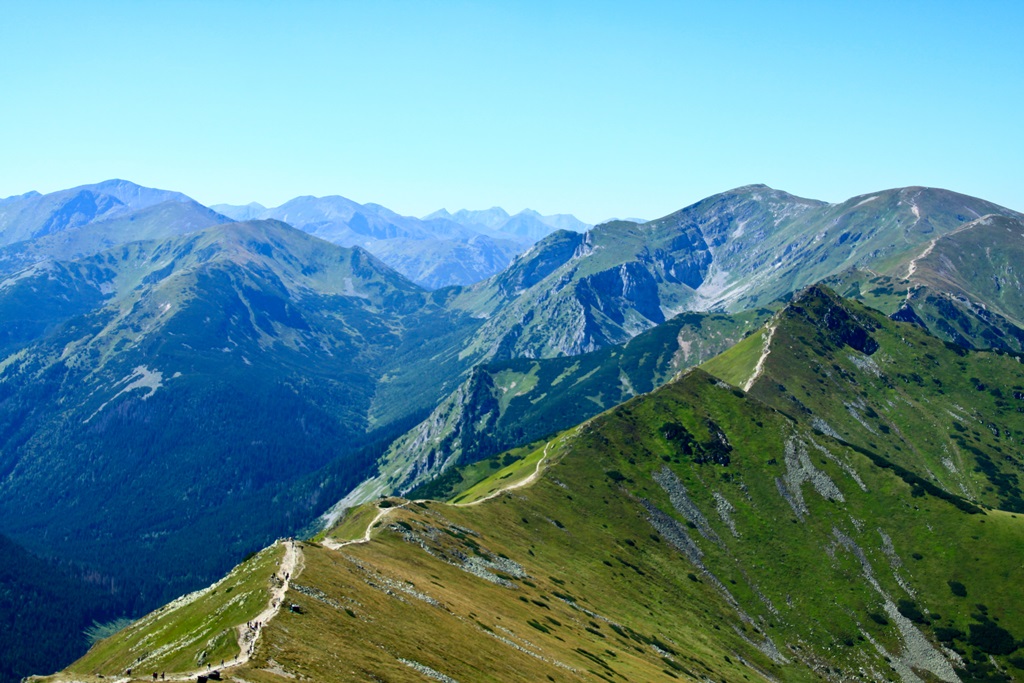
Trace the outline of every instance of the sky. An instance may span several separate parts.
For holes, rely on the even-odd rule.
[[[1024,3],[1018,1],[932,2],[546,2],[374,1],[359,2],[101,1],[4,3],[0,31],[0,197],[34,190],[47,192],[115,177],[186,193],[204,204],[257,202],[273,207],[295,196],[340,194],[361,203],[376,202],[404,214],[496,206],[575,214],[590,223],[613,217],[657,218],[719,191],[758,182],[802,196],[834,201],[885,188],[912,185],[945,187],[1024,211]]]

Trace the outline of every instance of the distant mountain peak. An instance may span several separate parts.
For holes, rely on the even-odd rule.
[[[438,210],[427,215],[423,216],[423,220],[446,219],[452,219],[452,214],[443,208]]]

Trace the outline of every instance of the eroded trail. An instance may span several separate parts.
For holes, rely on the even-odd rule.
[[[349,545],[366,543],[370,541],[372,530],[375,525],[394,510],[406,507],[409,503],[415,501],[407,501],[397,506],[382,508],[378,508],[377,514],[368,524],[363,537],[356,539],[340,542],[327,538],[323,540],[322,545],[332,550],[336,550]]]
[[[767,326],[767,334],[765,338],[761,354],[755,366],[752,374],[742,387],[744,391],[749,392],[754,383],[763,371],[765,362],[771,351],[771,344],[776,328],[775,324]]]
[[[170,680],[195,680],[198,675],[202,675],[214,670],[224,670],[245,664],[250,660],[263,629],[279,612],[292,579],[302,570],[301,551],[295,541],[284,541],[285,553],[274,577],[276,584],[265,609],[250,622],[235,626],[238,635],[239,655],[218,665],[212,663],[206,667],[189,672],[179,673],[166,677]]]
[[[931,240],[925,250],[921,254],[910,261],[908,265],[908,271],[905,279],[909,280],[913,276],[916,271],[918,261],[929,256],[934,249],[941,236]]]

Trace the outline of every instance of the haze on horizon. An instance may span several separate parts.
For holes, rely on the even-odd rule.
[[[183,192],[206,204],[259,202],[273,207],[295,196],[339,194],[419,217],[437,209],[532,208],[544,213],[572,213],[589,223],[620,215],[654,218],[731,187],[759,182],[800,195],[832,201],[893,186],[930,185],[976,195],[1018,210],[1024,209],[1020,167],[1024,138],[1019,119],[1024,103],[1024,46],[1016,35],[1024,17],[1020,3],[830,3],[826,6],[737,2],[707,7],[681,3],[428,3],[137,3],[112,1],[95,3],[47,2],[11,5],[0,28],[1,139],[0,196],[54,190],[116,177]]]

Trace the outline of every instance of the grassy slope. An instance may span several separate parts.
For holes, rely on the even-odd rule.
[[[886,604],[909,599],[932,623],[917,625],[936,647],[935,629],[957,629],[968,635],[982,602],[1002,627],[1019,636],[1024,620],[1011,606],[1023,570],[1011,560],[1024,540],[1024,522],[1008,514],[971,515],[936,497],[913,498],[910,485],[858,452],[795,424],[791,420],[696,371],[685,379],[594,420],[591,427],[552,448],[553,462],[538,483],[471,508],[415,503],[386,517],[371,544],[347,547],[342,553],[307,549],[307,569],[301,580],[321,590],[342,607],[299,596],[307,615],[283,615],[266,650],[286,669],[321,680],[418,679],[399,659],[413,660],[459,680],[576,680],[554,660],[616,680],[656,680],[666,668],[686,679],[643,639],[654,639],[678,653],[667,657],[692,673],[730,680],[757,679],[756,671],[739,665],[740,657],[778,679],[813,680],[812,669],[835,680],[877,680],[894,676],[868,637],[897,659],[905,646]],[[703,517],[695,525],[710,535],[681,525],[704,552],[703,570],[686,559],[648,521],[640,497],[671,513],[673,503],[651,476],[666,465],[678,475]],[[830,456],[813,450],[813,465],[842,491],[843,502],[825,500],[806,482],[802,487],[807,512],[800,520],[778,492],[775,477],[784,475],[786,442],[826,447]],[[733,445],[729,465],[696,464],[665,438],[660,425],[677,421],[700,440],[707,440],[709,417]],[[478,579],[437,558],[446,552],[449,559],[511,557],[528,575],[503,587]],[[767,632],[789,663],[774,664],[739,635],[758,641]],[[399,590],[366,590],[367,581],[383,587],[382,576],[441,602],[440,609]],[[548,662],[521,654],[486,631],[529,641]],[[837,530],[858,545],[880,589],[873,588],[856,553],[840,543]],[[716,493],[730,501],[737,537],[716,511]],[[751,619],[746,622],[715,585],[714,575]],[[949,590],[947,581],[963,582],[969,596],[960,599]],[[954,644],[968,654],[976,651],[963,637]],[[891,539],[894,560],[886,553],[883,532]],[[577,649],[599,657],[615,674]],[[331,662],[349,663],[338,671]]]
[[[283,551],[282,546],[275,544],[238,566],[213,586],[182,598],[140,619],[116,634],[99,642],[83,657],[68,668],[67,672],[82,675],[101,673],[108,675],[119,673],[133,667],[143,669],[142,676],[153,671],[189,671],[239,655],[236,626],[255,618],[267,605],[271,587],[271,578],[278,567]]]
[[[932,337],[915,325],[891,322],[881,314],[852,302],[840,300],[827,290],[815,289],[796,300],[781,316],[763,376],[753,385],[752,394],[805,423],[830,432],[912,471],[948,491],[993,507],[1024,512],[1019,477],[1024,468],[1019,453],[1024,434],[1024,369],[1014,357],[990,352],[968,353]],[[879,348],[868,354],[837,340],[860,335]]]
[[[737,314],[686,313],[641,334],[625,344],[577,356],[545,359],[519,359],[492,363],[482,367],[423,422],[394,443],[379,464],[381,473],[358,499],[359,503],[382,493],[409,491],[409,486],[429,486],[441,472],[443,462],[468,464],[567,429],[640,393],[649,392],[668,381],[679,372],[723,351],[751,332],[773,312],[764,308]],[[477,473],[464,473],[462,479],[478,481]],[[430,495],[442,494],[444,490],[432,486]],[[421,467],[424,462],[434,462],[434,468]]]
[[[706,362],[704,366],[707,371],[729,382],[735,386],[741,386],[754,374],[757,363],[763,351],[765,342],[769,333],[767,326],[758,333],[749,336],[731,348],[729,353],[723,353]]]
[[[459,681],[614,680],[817,680],[953,680],[952,661],[961,680],[1003,681],[1022,673],[1012,655],[1024,631],[1024,614],[1015,608],[1023,575],[1024,519],[1006,512],[975,513],[937,487],[903,477],[866,446],[852,446],[823,434],[784,404],[780,410],[734,388],[697,369],[681,379],[613,410],[553,441],[539,481],[478,505],[459,507],[429,501],[397,507],[375,528],[373,541],[333,551],[313,544],[305,548],[305,569],[287,597],[301,612],[283,612],[265,631],[254,660],[234,675],[251,682],[277,679],[268,669],[318,680],[423,680],[423,666]],[[921,345],[913,329],[880,320],[874,334],[886,354],[890,343]],[[795,325],[779,327],[775,345],[812,345],[825,356],[848,347],[823,345]],[[1013,389],[1005,357],[948,354],[969,364],[991,362]],[[870,443],[894,459],[909,443],[891,437],[891,454],[876,436]],[[490,491],[508,472],[499,471],[476,490]],[[513,465],[520,476],[532,471],[529,458]],[[764,384],[777,381],[778,368],[768,364]],[[941,655],[940,638],[960,654]],[[945,346],[927,347],[941,361]],[[777,346],[770,357],[781,363],[785,356]],[[835,414],[834,429],[847,428]],[[813,301],[796,302],[806,312]],[[894,416],[890,431],[904,423]]]

